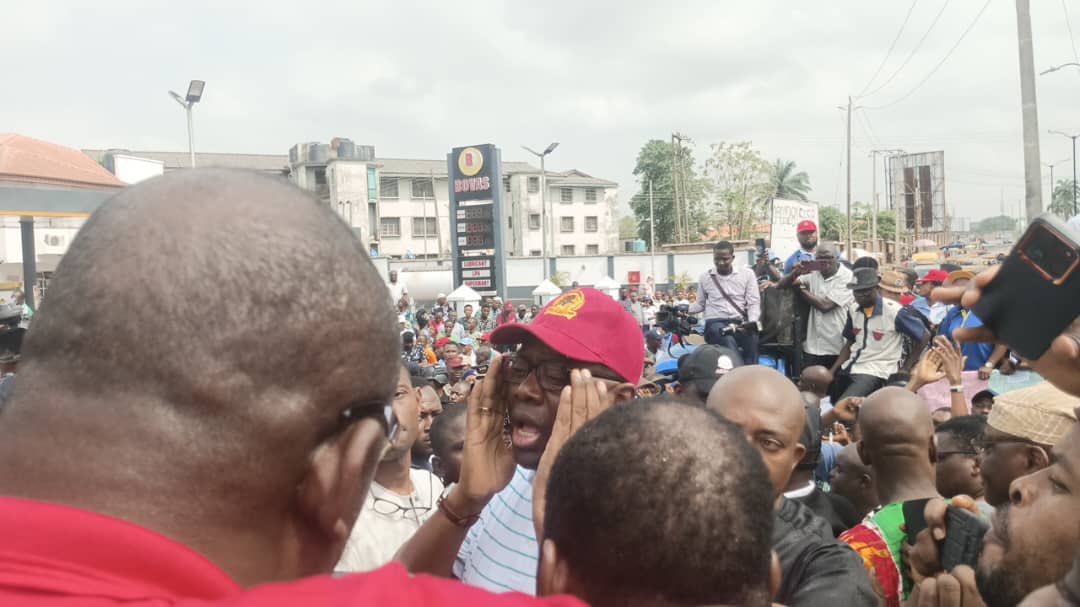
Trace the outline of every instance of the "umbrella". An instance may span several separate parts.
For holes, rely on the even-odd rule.
[[[914,246],[918,248],[927,247],[935,247],[937,246],[935,242],[931,240],[927,239],[921,239],[914,242]]]

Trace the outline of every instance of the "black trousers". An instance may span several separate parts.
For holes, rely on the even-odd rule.
[[[885,380],[871,375],[842,373],[834,381],[830,393],[831,400],[834,405],[845,398],[852,397],[863,397],[868,396],[885,385]]]
[[[828,369],[830,369],[838,357],[837,355],[816,355],[803,352],[802,357],[803,364],[802,369],[812,366],[823,366]]]
[[[759,360],[759,333],[747,334],[737,331],[733,333],[722,333],[723,328],[730,325],[743,325],[743,319],[707,319],[705,325],[705,343],[729,348],[738,352],[742,358],[745,365],[758,364]]]

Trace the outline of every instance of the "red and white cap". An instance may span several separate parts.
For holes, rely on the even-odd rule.
[[[818,228],[814,221],[810,220],[803,220],[797,224],[797,233],[812,232],[816,232]]]
[[[491,333],[491,342],[496,345],[512,345],[521,343],[528,336],[534,337],[550,348],[570,359],[606,366],[625,381],[635,384],[640,380],[644,364],[644,339],[640,327],[632,316],[617,302],[609,296],[593,288],[575,288],[557,297],[541,310],[530,324],[508,324],[500,326]]]

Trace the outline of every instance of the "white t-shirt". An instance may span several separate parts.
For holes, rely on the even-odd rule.
[[[396,283],[387,282],[387,288],[389,289],[391,298],[394,305],[396,306],[401,299],[403,295],[408,294],[408,290],[407,286],[401,278],[399,277]]]
[[[428,471],[414,468],[410,472],[414,490],[413,495],[401,496],[373,482],[366,500],[349,538],[341,558],[335,568],[336,572],[361,572],[373,570],[390,562],[397,551],[437,509],[436,501],[443,491],[442,482]]]
[[[841,264],[836,274],[826,280],[819,271],[800,276],[797,282],[807,285],[809,292],[817,296],[834,302],[837,306],[829,312],[822,312],[811,306],[804,349],[805,353],[821,356],[834,356],[839,354],[845,342],[843,332],[847,318],[848,309],[854,302],[853,292],[846,286],[853,281],[853,272]]]

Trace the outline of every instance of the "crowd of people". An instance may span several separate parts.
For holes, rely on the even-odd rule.
[[[848,269],[833,245],[801,232],[802,252],[789,263],[734,269],[728,242],[716,246],[714,265],[685,306],[704,313],[706,343],[680,358],[677,381],[647,394],[646,357],[656,330],[634,313],[634,302],[575,285],[541,309],[493,300],[457,313],[442,296],[430,308],[412,300],[396,274],[385,285],[353,233],[334,213],[289,184],[253,173],[203,169],[165,175],[121,191],[94,213],[64,256],[26,337],[10,402],[0,413],[0,605],[528,605],[616,607],[896,605],[953,607],[1080,604],[1080,321],[1068,328],[1039,360],[1017,360],[970,312],[996,273],[953,270],[917,278],[857,258]],[[808,304],[806,362],[795,379],[756,362],[753,297],[770,288],[791,289]],[[1036,372],[1046,380],[999,394],[966,392],[964,376],[1014,371]],[[954,521],[962,514],[989,526],[977,557],[953,563],[951,546],[969,539]],[[231,302],[210,316],[189,293]],[[949,395],[945,409],[926,400],[936,386]],[[227,235],[228,255],[202,255],[219,247]]]

